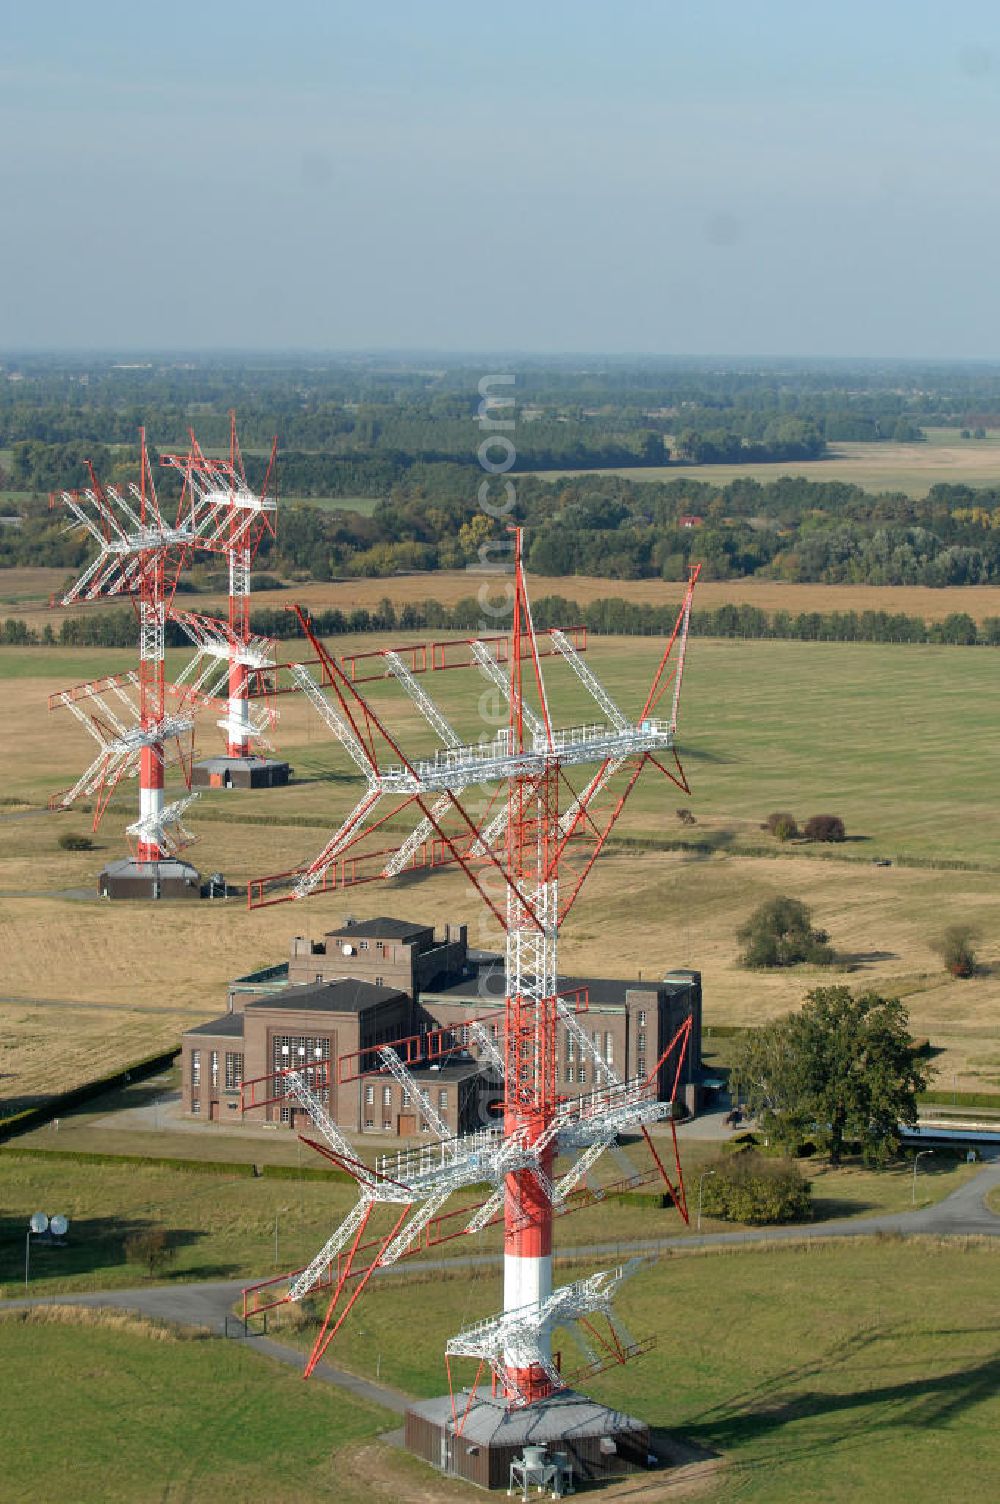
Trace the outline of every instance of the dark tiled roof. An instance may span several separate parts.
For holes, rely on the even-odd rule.
[[[411,1074],[417,1082],[426,1085],[433,1085],[435,1081],[440,1082],[461,1081],[473,1076],[484,1074],[482,1066],[474,1060],[465,1059],[444,1061],[439,1068],[425,1067],[418,1069],[411,1069]]]
[[[473,975],[436,987],[423,989],[423,997],[458,1002],[470,1001],[488,1008],[503,1002],[504,996],[504,972],[502,959],[492,958],[478,965]],[[636,980],[559,976],[558,983],[561,992],[570,993],[579,988],[586,988],[590,1002],[596,1006],[624,1006],[627,993],[633,991],[656,993],[666,984],[660,979]],[[675,974],[674,985],[682,979]]]
[[[407,997],[397,990],[353,978],[346,978],[318,984],[294,985],[246,1004],[246,1011],[261,1009],[342,1013],[358,1012]]]
[[[433,930],[433,926],[423,925],[389,917],[379,917],[371,919],[358,921],[327,932],[328,936],[345,937],[352,936],[388,940],[411,941]]]
[[[214,1020],[194,1027],[185,1031],[186,1034],[242,1037],[244,1030],[243,1014],[234,1012],[226,1014]]]

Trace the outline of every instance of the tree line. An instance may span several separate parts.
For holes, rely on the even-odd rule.
[[[1000,617],[988,617],[979,625],[966,613],[953,613],[937,623],[900,613],[877,611],[817,613],[766,612],[759,607],[735,604],[691,612],[691,633],[701,637],[785,640],[819,642],[924,643],[957,646],[1000,647]],[[323,637],[396,630],[467,631],[502,630],[502,619],[485,620],[479,601],[470,595],[449,606],[431,598],[398,606],[386,597],[374,607],[332,608],[314,613],[314,629]],[[677,605],[652,606],[609,597],[582,604],[560,596],[545,596],[533,604],[536,627],[582,625],[595,634],[666,637],[674,627]],[[16,616],[0,621],[0,644],[11,646],[39,645],[132,647],[136,640],[135,616],[130,607],[95,610],[48,624],[40,632]],[[252,629],[264,636],[288,639],[303,635],[294,616],[288,610],[257,606],[252,613]],[[188,641],[179,626],[168,625],[168,646],[181,647]],[[221,603],[211,611],[224,617],[227,608]]]

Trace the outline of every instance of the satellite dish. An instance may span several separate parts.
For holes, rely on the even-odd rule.
[[[46,1214],[39,1212],[35,1212],[30,1219],[29,1225],[31,1233],[40,1234],[45,1233],[49,1226],[49,1220]]]
[[[51,1233],[57,1237],[61,1237],[65,1235],[68,1229],[69,1224],[67,1218],[61,1214],[56,1214],[50,1220],[49,1225]]]

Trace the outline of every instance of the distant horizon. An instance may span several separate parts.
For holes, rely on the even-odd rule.
[[[0,370],[20,359],[116,361],[124,368],[139,368],[158,360],[197,362],[206,358],[235,362],[248,359],[318,361],[364,359],[433,360],[472,363],[486,360],[566,363],[594,360],[645,365],[725,363],[742,366],[786,364],[812,367],[881,365],[919,367],[1000,366],[1000,352],[995,356],[850,355],[774,353],[685,352],[681,353],[600,349],[581,351],[478,347],[461,349],[427,346],[288,347],[188,346],[38,346],[0,348]]]

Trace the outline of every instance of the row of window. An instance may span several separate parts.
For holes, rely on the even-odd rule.
[[[239,1089],[243,1083],[244,1053],[226,1051],[224,1058],[224,1074],[225,1090],[230,1091]],[[201,1086],[202,1078],[202,1052],[194,1049],[191,1053],[191,1082],[193,1091]],[[209,1079],[212,1090],[217,1091],[219,1087],[219,1051],[213,1049],[209,1054]],[[192,1102],[192,1111],[198,1110]]]

